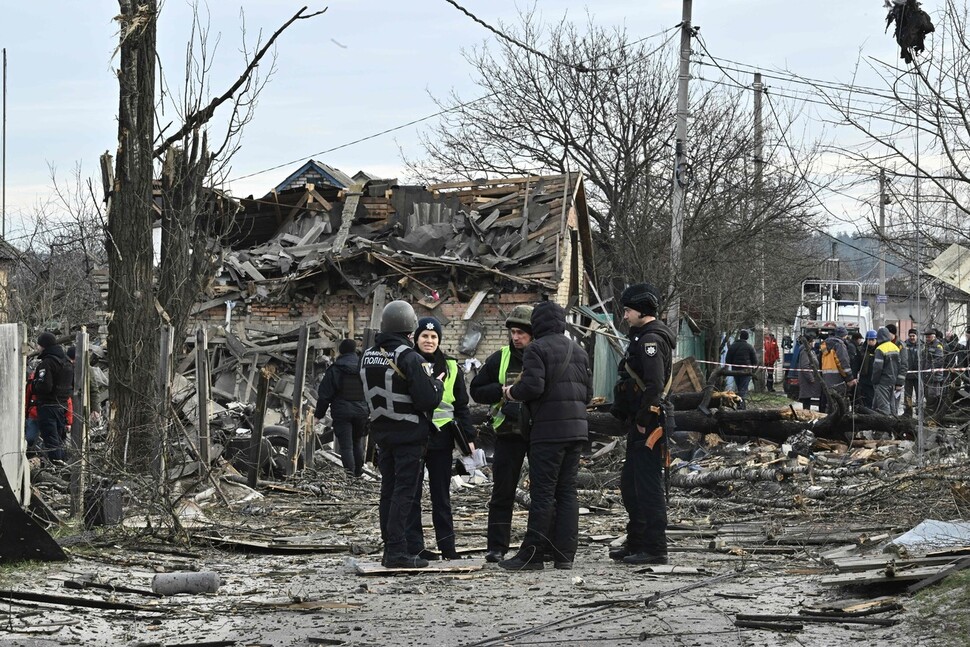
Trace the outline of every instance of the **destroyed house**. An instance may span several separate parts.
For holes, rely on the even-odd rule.
[[[575,173],[414,186],[374,178],[362,172],[351,177],[312,160],[264,197],[243,199],[227,240],[229,248],[221,268],[194,313],[198,321],[225,325],[229,345],[239,357],[290,351],[295,347],[295,329],[309,323],[311,350],[332,349],[346,335],[369,343],[385,302],[403,298],[414,304],[418,316],[434,316],[443,323],[442,350],[461,358],[483,358],[508,342],[504,319],[514,306],[552,299],[564,306],[588,303],[585,274],[593,278],[592,242],[582,174]]]

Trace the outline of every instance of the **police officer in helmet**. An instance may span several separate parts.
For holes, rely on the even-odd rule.
[[[441,402],[443,391],[442,375],[435,376],[433,366],[414,350],[412,339],[418,321],[412,306],[404,301],[396,300],[387,304],[382,312],[380,330],[372,347],[366,350],[361,359],[360,372],[371,420],[371,434],[378,447],[378,466],[382,476],[379,510],[381,532],[384,543],[383,565],[392,568],[420,568],[428,566],[428,560],[407,551],[406,533],[408,516],[420,494],[418,490],[423,469],[423,455],[433,430],[432,413]]]

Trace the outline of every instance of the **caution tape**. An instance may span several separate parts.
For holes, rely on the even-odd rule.
[[[917,370],[908,370],[907,375],[916,375],[920,373],[961,373],[970,371],[970,367],[951,367],[947,368],[932,368]],[[733,368],[743,368],[755,370],[775,370],[775,366],[726,364],[722,362],[717,362],[695,359],[698,363],[719,366],[730,366]],[[813,372],[813,369],[786,368],[785,371],[798,372]],[[820,372],[830,374],[835,373],[832,371],[819,370]]]

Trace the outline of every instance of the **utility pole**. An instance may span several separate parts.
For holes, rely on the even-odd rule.
[[[0,173],[0,202],[0,239],[5,239],[6,227],[5,229],[6,219],[6,158],[7,136],[6,121],[7,123],[7,63],[6,48],[2,49],[2,166]]]
[[[754,122],[753,145],[754,179],[754,217],[758,219],[764,219],[765,204],[763,197],[763,140],[762,97],[763,87],[761,74],[756,72],[754,76],[753,88],[754,92]],[[762,226],[759,239],[761,270],[761,302],[760,306],[762,363],[765,355],[765,340],[767,331],[766,312],[766,244],[766,230]],[[765,370],[774,370],[772,366]],[[767,389],[767,374],[765,384]]]
[[[686,159],[687,120],[688,116],[688,92],[690,53],[690,42],[693,32],[691,24],[692,14],[692,0],[683,0],[680,46],[680,63],[678,79],[678,93],[675,136],[675,159],[673,175],[670,269],[670,282],[669,303],[666,321],[679,334],[680,312],[680,296],[675,286],[680,272],[684,223],[685,193],[690,174]]]
[[[889,200],[886,190],[887,181],[886,174],[884,169],[880,169],[879,178],[879,229],[880,243],[879,266],[879,293],[877,297],[877,320],[880,325],[885,325],[886,317],[886,304],[887,300],[886,289],[886,253],[885,230],[885,207]]]

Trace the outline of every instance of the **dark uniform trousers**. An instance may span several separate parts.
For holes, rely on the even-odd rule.
[[[363,472],[368,415],[349,417],[333,417],[333,431],[338,442],[342,464],[345,470],[349,473],[359,477]]]
[[[450,501],[450,488],[453,465],[452,446],[446,448],[430,449],[425,454],[424,465],[427,469],[432,513],[432,519],[438,551],[444,555],[454,555],[456,551],[453,517]],[[407,543],[409,554],[416,555],[425,549],[422,526],[421,509],[423,478],[423,470],[419,479],[414,508],[408,518]]]
[[[379,511],[381,534],[384,541],[384,557],[411,554],[407,550],[406,530],[417,499],[420,493],[419,488],[423,471],[422,458],[425,447],[423,443],[398,443],[391,441],[383,441],[378,444],[378,465],[382,476]]]
[[[494,451],[492,469],[493,485],[488,507],[487,540],[487,551],[508,552],[510,544],[512,520],[516,489],[518,485],[524,460],[529,448],[527,442],[519,435],[497,435]]]
[[[40,435],[44,442],[44,450],[47,455],[48,460],[64,460],[64,454],[61,430],[66,427],[66,406],[56,403],[38,405],[37,423]]]
[[[667,556],[666,529],[667,521],[665,496],[662,477],[663,469],[661,454],[658,447],[651,449],[645,446],[643,436],[635,443],[628,437],[627,442],[626,459],[621,473],[620,487],[622,500],[629,517],[627,528],[627,547],[632,554],[644,552],[656,556]]]
[[[547,547],[551,547],[554,561],[572,562],[575,556],[578,538],[578,521],[579,511],[577,489],[577,477],[583,441],[573,441],[562,443],[540,443],[531,445],[529,450],[530,502],[527,532],[518,556],[528,561],[538,554],[540,561]]]

